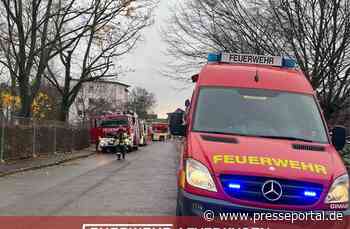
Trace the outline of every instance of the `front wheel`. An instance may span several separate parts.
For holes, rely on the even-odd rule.
[[[95,149],[96,153],[101,153],[102,150],[101,149],[99,146],[99,142],[97,142],[95,146]]]

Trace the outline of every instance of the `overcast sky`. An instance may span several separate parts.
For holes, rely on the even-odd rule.
[[[151,27],[148,28],[143,31],[143,40],[132,53],[128,54],[122,61],[122,64],[130,67],[136,71],[128,73],[120,78],[120,81],[129,84],[134,87],[135,86],[144,87],[149,91],[155,93],[158,103],[154,110],[160,117],[166,117],[166,113],[174,111],[178,107],[183,108],[185,99],[190,98],[192,91],[191,85],[187,85],[187,90],[178,90],[178,88],[184,88],[184,83],[173,81],[166,78],[159,72],[170,59],[164,53],[167,47],[166,43],[162,41],[161,34],[161,28],[166,26],[166,21],[171,15],[169,7],[174,4],[177,0],[161,0],[160,6],[155,10],[155,24]]]

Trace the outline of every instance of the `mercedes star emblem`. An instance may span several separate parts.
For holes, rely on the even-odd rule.
[[[278,182],[273,180],[269,180],[264,183],[262,187],[262,193],[264,197],[268,200],[272,202],[278,201],[282,196],[283,193],[281,184]]]

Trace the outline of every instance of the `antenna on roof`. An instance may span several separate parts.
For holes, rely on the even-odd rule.
[[[256,70],[256,74],[254,78],[255,82],[259,82],[260,79],[258,74],[258,70]]]

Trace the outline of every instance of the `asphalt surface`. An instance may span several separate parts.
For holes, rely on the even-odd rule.
[[[159,142],[140,149],[127,155],[126,161],[117,161],[115,155],[107,154],[98,154],[91,157],[70,162],[57,166],[39,170],[31,171],[0,178],[0,215],[51,216],[60,216],[64,215],[71,216],[113,216],[131,216],[174,215],[176,206],[176,172],[178,155],[175,146],[172,142],[165,143]]]
[[[115,155],[107,154],[99,154],[48,168],[20,173],[0,178],[0,216],[129,216],[148,216],[175,215],[176,201],[176,172],[179,155],[173,142],[158,142],[138,150],[127,155],[126,161],[117,161]],[[349,209],[346,215],[350,215]]]

